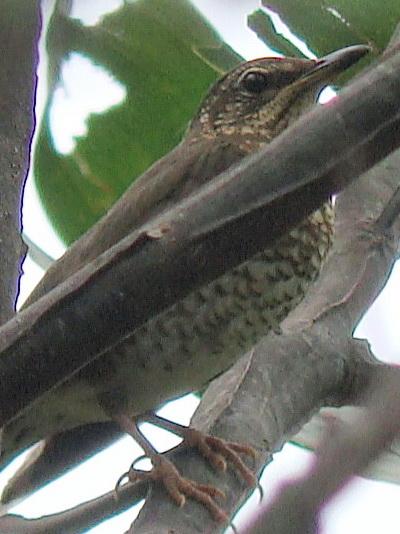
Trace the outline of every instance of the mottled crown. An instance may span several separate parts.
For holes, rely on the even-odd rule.
[[[327,83],[316,76],[310,76],[318,63],[314,60],[305,60],[294,58],[264,58],[254,60],[241,64],[225,75],[213,85],[204,99],[197,114],[191,123],[191,130],[210,136],[223,135],[239,137],[238,141],[253,143],[256,139],[263,143],[273,138],[293,120],[297,117],[315,101],[321,89]]]
[[[189,128],[188,135],[194,137],[201,135],[208,137],[225,136],[231,138],[226,142],[233,142],[245,150],[252,150],[274,138],[289,124],[298,118],[316,99],[322,88],[334,80],[337,76],[355,63],[369,52],[370,48],[364,45],[353,45],[333,52],[322,58],[314,60],[293,58],[262,58],[246,62],[238,66],[224,76],[209,90]]]

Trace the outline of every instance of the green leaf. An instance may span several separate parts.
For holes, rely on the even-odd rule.
[[[374,0],[326,0],[305,0],[301,3],[296,0],[263,0],[263,5],[279,14],[281,18],[297,36],[306,42],[316,55],[321,56],[335,49],[351,44],[365,43],[371,46],[376,54],[380,53],[386,46],[400,18],[400,2],[393,0],[378,2]]]
[[[270,10],[277,13],[293,34],[306,43],[316,56],[321,57],[335,50],[354,44],[368,44],[373,51],[354,67],[340,76],[339,83],[343,84],[357,72],[362,70],[375,56],[379,55],[386,46],[400,17],[400,3],[392,1],[387,4],[377,3],[372,0],[365,2],[357,0],[335,0],[329,3],[324,0],[306,0],[300,3],[295,0],[276,0],[270,1],[262,0],[266,10],[260,9],[256,11],[248,17],[248,25],[266,44],[286,56],[302,56],[301,52],[284,37],[276,32],[269,15]]]
[[[259,39],[266,43],[270,48],[274,49],[278,53],[288,57],[294,57],[298,56],[302,57],[303,55],[297,47],[280,34],[277,33],[271,19],[266,12],[259,9],[248,16],[248,26],[255,32]]]
[[[125,3],[122,8],[106,16],[95,26],[87,27],[57,11],[50,24],[47,42],[50,70],[50,93],[36,148],[34,167],[35,180],[44,206],[57,232],[68,245],[100,218],[137,176],[178,143],[206,90],[219,74],[242,59],[222,42],[218,35],[187,0],[140,0],[132,3]],[[126,88],[126,99],[103,113],[91,114],[87,121],[87,134],[76,139],[76,146],[72,153],[64,155],[57,152],[51,136],[49,116],[61,62],[72,52],[80,53],[97,65],[102,67]]]

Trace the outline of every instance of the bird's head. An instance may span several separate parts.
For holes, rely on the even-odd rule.
[[[335,80],[337,76],[360,59],[370,50],[368,46],[356,45],[339,50],[319,59],[314,60],[294,58],[264,58],[252,60],[241,64],[229,72],[213,85],[203,101],[197,114],[191,124],[190,129],[195,135],[218,136],[227,136],[232,143],[239,144],[244,150],[252,151],[259,145],[271,140],[315,102],[319,94],[324,87]]]

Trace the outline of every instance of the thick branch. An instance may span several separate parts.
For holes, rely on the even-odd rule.
[[[283,324],[283,335],[269,335],[258,346],[246,369],[245,363],[238,364],[228,373],[213,383],[202,401],[199,412],[194,419],[195,426],[223,438],[249,442],[260,450],[267,449],[258,459],[256,467],[260,470],[289,437],[322,406],[340,406],[353,400],[385,366],[374,360],[363,344],[351,338],[356,322],[385,284],[396,256],[397,245],[400,239],[400,220],[388,217],[393,223],[390,228],[374,223],[386,209],[392,211],[398,185],[398,169],[400,165],[400,152],[396,152],[345,191],[337,201],[337,230],[333,252],[318,281],[306,299]],[[178,515],[173,505],[167,502],[161,491],[153,491],[134,526],[135,534],[150,533],[156,516],[159,530],[173,528],[177,532],[220,532],[198,505],[188,503]],[[218,477],[205,470],[203,461],[187,454],[183,459],[178,457],[177,464],[186,476],[215,484],[229,495],[224,508],[233,512],[242,503],[248,491],[232,476]],[[280,507],[283,521],[287,510]]]
[[[154,223],[126,238],[42,299],[22,312],[1,330],[1,381],[4,386],[0,392],[1,426],[39,395],[100,354],[149,318],[206,281],[210,280],[263,248],[314,209],[331,193],[338,190],[361,172],[375,163],[400,143],[400,115],[396,96],[400,90],[400,55],[394,55],[361,78],[333,104],[313,111],[259,153],[249,158]],[[207,257],[207,265],[198,259]]]
[[[30,147],[34,126],[34,101],[36,84],[37,42],[40,29],[40,10],[38,1],[28,2],[21,0],[3,0],[1,8],[0,33],[0,73],[0,186],[1,196],[0,219],[0,253],[2,262],[0,284],[0,325],[8,320],[14,313],[14,307],[18,289],[20,266],[26,251],[20,235],[21,225],[21,193],[28,170]]]
[[[257,468],[261,469],[289,437],[322,406],[346,404],[368,385],[378,369],[385,367],[374,360],[359,342],[351,339],[354,316],[352,310],[357,309],[361,301],[359,293],[364,292],[364,302],[374,298],[379,288],[384,284],[394,260],[394,255],[381,254],[384,247],[377,247],[374,233],[369,234],[359,223],[371,214],[360,211],[358,220],[354,220],[354,229],[359,233],[356,241],[352,226],[340,225],[338,240],[340,244],[340,261],[350,260],[343,268],[337,269],[338,257],[332,255],[319,286],[315,288],[309,300],[286,322],[284,335],[270,335],[258,345],[247,369],[238,365],[223,377],[213,383],[202,402],[203,410],[194,421],[195,426],[226,439],[250,442],[260,450],[267,449],[257,460]],[[201,508],[189,502],[179,515],[162,493],[155,490],[147,501],[134,527],[135,534],[150,533],[156,516],[159,529],[174,528],[176,532],[220,532]],[[216,484],[229,495],[225,507],[229,510],[236,510],[247,494],[247,490],[232,476],[216,477],[206,470],[203,461],[190,455],[178,459],[177,464],[187,477]],[[374,201],[376,183],[370,175],[350,191],[343,195],[346,201],[360,208]],[[328,309],[314,307],[314,300],[321,305],[320,295],[325,282],[328,291],[334,287],[345,297]],[[359,256],[351,254],[356,249],[364,254],[364,274],[368,276],[355,285],[352,275],[353,261]],[[232,387],[232,376],[236,376],[236,383]],[[280,506],[283,520],[286,513]],[[397,242],[400,234],[398,228],[396,235]]]
[[[249,529],[253,533],[275,533],[306,532],[310,534],[318,532],[319,510],[352,476],[368,469],[369,474],[387,475],[387,467],[381,467],[380,463],[391,462],[390,453],[394,439],[400,431],[399,396],[399,368],[379,366],[371,374],[371,358],[364,344],[359,344],[352,359],[359,364],[353,387],[358,403],[364,407],[361,411],[346,414],[345,424],[337,423],[325,432],[325,438],[318,448],[317,456],[313,466],[303,479],[287,486]],[[321,306],[322,314],[347,314],[347,322],[354,327],[356,321],[384,284],[391,264],[398,254],[400,235],[400,202],[398,170],[400,166],[400,153],[397,152],[367,174],[370,183],[365,183],[367,195],[361,198],[362,204],[353,204],[354,198],[343,195],[339,207],[339,248],[343,254],[338,259],[338,279],[346,275],[346,283],[334,281],[324,299],[314,299],[314,310]],[[361,231],[363,224],[366,239],[370,243],[360,251],[358,245],[352,251],[344,238],[348,223],[355,219]],[[393,54],[392,46],[399,42],[399,25],[385,55]],[[392,469],[388,480],[394,480],[396,469]],[[371,380],[371,386],[359,397],[364,388]],[[354,236],[351,228],[348,239],[349,243]],[[369,467],[376,457],[378,461]],[[385,208],[379,213],[382,203]]]
[[[339,404],[354,397],[354,392],[367,385],[375,370],[380,367],[350,335],[357,319],[383,286],[392,265],[395,247],[400,235],[398,225],[394,224],[389,233],[387,227],[381,232],[372,220],[379,219],[382,205],[394,206],[390,199],[398,184],[397,168],[400,154],[396,153],[370,172],[343,194],[337,202],[338,226],[335,248],[318,284],[305,302],[287,321],[284,336],[271,335],[262,342],[250,360],[243,359],[233,370],[212,385],[201,405],[206,407],[197,416],[195,426],[227,438],[250,442],[261,450],[268,448],[268,453],[261,453],[257,465],[260,470],[265,462],[271,459],[271,452],[279,449],[283,442],[299,428],[304,421],[322,405]],[[154,519],[158,520],[157,529],[172,528],[177,532],[195,532],[216,531],[215,525],[201,508],[190,503],[177,515],[175,507],[165,499],[163,492],[154,492],[135,526],[135,532],[154,532]],[[216,483],[228,493],[228,509],[235,509],[248,492],[231,475],[217,480],[212,473],[207,471],[207,481]],[[201,480],[204,475],[204,463],[191,454],[177,460],[185,475]],[[105,516],[97,500],[84,506],[92,507],[92,520],[97,513],[99,521]],[[62,525],[64,515],[57,516],[58,525]]]
[[[361,472],[389,446],[400,431],[400,369],[383,369],[367,392],[364,411],[357,414],[350,425],[335,426],[327,433],[326,438],[315,459],[314,464],[304,478],[282,489],[273,502],[245,532],[255,534],[295,534],[299,532],[310,534],[318,534],[319,511],[351,477]]]

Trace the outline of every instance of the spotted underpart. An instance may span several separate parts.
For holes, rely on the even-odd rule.
[[[2,458],[3,464],[20,450],[47,436],[87,423],[109,420],[112,414],[137,415],[156,408],[168,400],[201,388],[213,378],[229,367],[262,336],[277,328],[282,319],[298,304],[319,272],[331,244],[333,232],[333,209],[328,203],[268,248],[246,262],[196,291],[144,325],[63,384],[45,395],[2,430]],[[242,158],[269,142],[309,107],[325,82],[315,69],[316,62],[311,60],[264,58],[239,65],[212,87],[194,118],[182,143],[140,177],[100,221],[74,244],[58,262],[51,267],[30,298],[30,302],[35,301],[153,216],[158,215]],[[7,493],[1,497],[7,501]]]
[[[161,404],[166,400],[204,386],[210,379],[226,369],[242,354],[271,329],[276,329],[283,318],[296,306],[319,271],[331,244],[333,231],[333,212],[331,204],[327,204],[271,247],[264,250],[242,265],[203,288],[195,292],[140,328],[132,335],[86,370],[45,396],[6,429],[3,450],[6,455],[9,443],[13,449],[21,449],[42,438],[44,429],[52,428],[54,432],[86,423],[109,419],[107,411],[117,409],[133,415],[142,413]],[[69,402],[72,394],[75,403]],[[126,376],[132,376],[132,380],[126,380]],[[193,376],[198,378],[193,384]],[[76,403],[80,406],[77,412]]]

